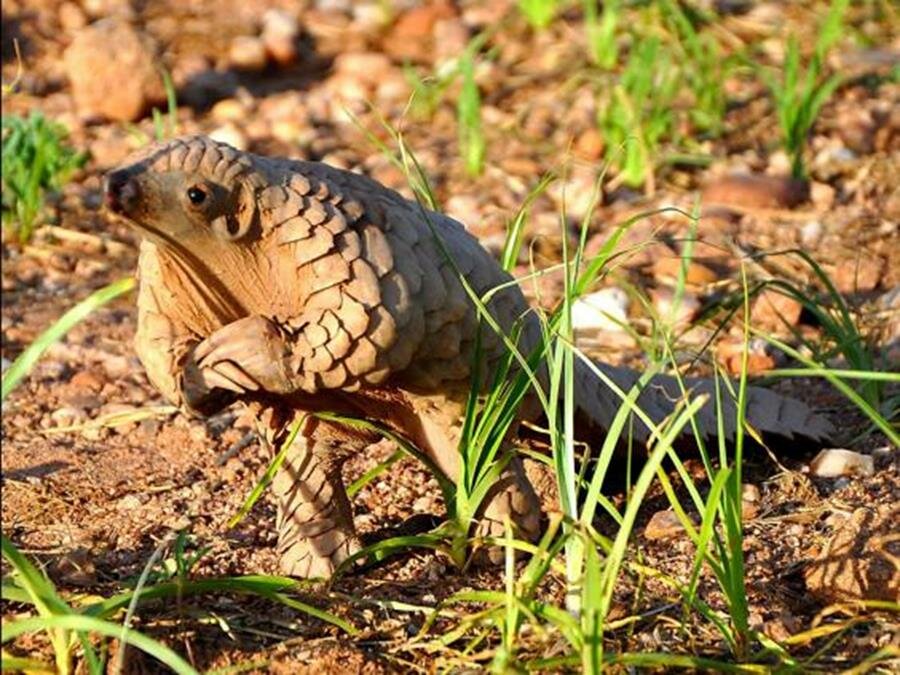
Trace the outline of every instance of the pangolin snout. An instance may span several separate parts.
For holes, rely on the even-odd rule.
[[[107,207],[114,212],[122,214],[128,213],[134,206],[139,196],[139,188],[135,179],[127,171],[120,170],[107,173],[104,182],[104,196]]]

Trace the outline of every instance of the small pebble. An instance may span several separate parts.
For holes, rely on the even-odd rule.
[[[782,176],[747,174],[736,174],[717,178],[704,189],[702,197],[704,205],[737,206],[751,208],[776,209],[788,209],[796,207],[809,197],[809,185],[804,181]]]
[[[675,327],[682,328],[690,324],[699,310],[700,302],[693,294],[684,292],[676,306],[675,301],[675,294],[671,289],[663,287],[651,290],[651,297],[655,309],[662,321],[672,323]]]
[[[265,68],[267,61],[267,54],[265,45],[261,38],[253,36],[244,35],[238,36],[233,39],[229,49],[229,61],[233,67],[243,70],[254,71],[258,71]]]
[[[275,8],[265,11],[262,21],[263,25],[261,38],[266,51],[275,63],[284,66],[294,63],[298,58],[297,43],[300,32],[300,28],[295,16],[283,10]]]
[[[751,324],[755,327],[772,332],[781,333],[798,324],[804,306],[797,300],[781,292],[767,288],[758,294],[754,300],[751,309]]]
[[[667,539],[682,535],[684,530],[677,516],[673,510],[665,510],[655,513],[647,524],[644,531],[644,537],[649,540],[654,540]]]
[[[802,226],[800,233],[801,242],[805,247],[812,248],[820,241],[823,233],[823,226],[821,222],[817,220],[813,220]]]
[[[247,111],[244,105],[238,99],[232,98],[227,98],[219,101],[214,104],[210,111],[212,118],[221,123],[238,121],[247,117]]]

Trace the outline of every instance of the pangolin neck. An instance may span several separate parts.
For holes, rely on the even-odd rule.
[[[157,244],[167,265],[178,276],[178,281],[191,296],[195,303],[206,310],[224,324],[252,314],[266,314],[266,284],[258,275],[253,255],[228,245],[210,245],[208,241],[192,247],[192,242],[169,242]]]

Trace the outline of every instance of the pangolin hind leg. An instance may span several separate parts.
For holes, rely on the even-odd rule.
[[[515,536],[533,541],[539,536],[541,511],[539,500],[524,470],[521,459],[514,455],[486,496],[476,516],[478,520],[475,530],[475,536],[502,537],[505,531],[505,519],[509,518],[515,529]],[[432,457],[441,470],[452,480],[457,481],[460,475],[459,439],[464,408],[465,394],[456,397],[407,395],[416,417],[415,428],[407,430],[415,442]],[[501,560],[504,552],[498,547],[491,547],[487,556],[493,561]]]
[[[499,538],[505,535],[505,522],[507,517],[515,527],[514,536],[535,542],[540,533],[540,521],[541,513],[540,502],[525,472],[521,458],[514,455],[505,468],[497,482],[488,493],[478,516],[478,523],[476,527],[476,536]],[[489,547],[485,553],[491,562],[498,563],[503,560],[504,552],[501,547]]]

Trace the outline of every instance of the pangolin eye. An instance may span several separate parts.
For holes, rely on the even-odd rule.
[[[207,196],[205,190],[197,186],[193,186],[187,190],[187,194],[188,198],[193,205],[199,205],[203,203]]]

